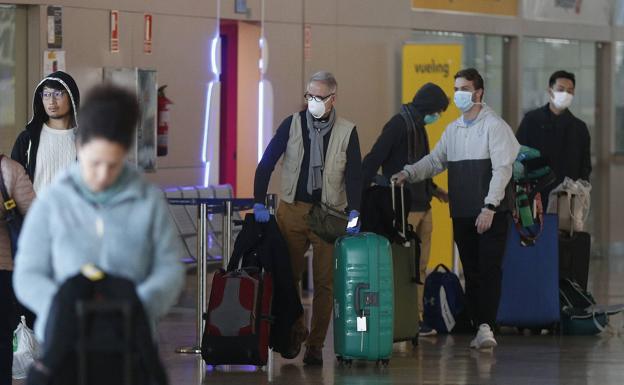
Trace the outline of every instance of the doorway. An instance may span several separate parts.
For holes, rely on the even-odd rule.
[[[258,40],[260,36],[260,26],[256,23],[251,23],[232,20],[221,20],[221,29],[222,71],[220,78],[221,83],[220,128],[219,183],[226,183],[232,185],[235,196],[240,197],[253,197],[253,181],[257,163],[258,95],[258,84],[260,77],[258,66],[259,53]]]

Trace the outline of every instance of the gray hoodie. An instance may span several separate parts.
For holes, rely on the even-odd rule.
[[[512,209],[506,199],[506,190],[512,174],[512,166],[519,150],[519,145],[509,125],[490,108],[484,105],[475,120],[469,126],[464,122],[463,115],[448,125],[441,138],[431,153],[414,164],[405,166],[404,170],[408,175],[408,181],[413,183],[432,177],[448,169],[449,200],[451,217],[477,217],[485,203],[500,207],[501,211]]]
[[[25,220],[19,241],[14,274],[14,286],[18,299],[35,312],[38,318],[35,327],[36,336],[43,341],[47,316],[53,298],[59,286],[68,278],[78,273],[84,264],[93,263],[106,272],[130,279],[136,284],[138,296],[142,301],[152,325],[174,305],[182,288],[184,279],[184,269],[179,259],[181,255],[181,245],[172,224],[162,192],[148,183],[134,170],[127,165],[115,187],[116,193],[104,204],[95,204],[87,195],[81,181],[79,165],[75,164],[63,173],[33,204]]]

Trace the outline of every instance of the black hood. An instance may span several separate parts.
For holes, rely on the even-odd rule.
[[[435,84],[431,83],[427,83],[418,90],[410,104],[416,109],[421,116],[438,112],[445,111],[449,104],[449,100],[447,96],[441,88]]]
[[[57,71],[52,73],[40,81],[34,92],[33,99],[33,116],[25,128],[32,133],[30,134],[35,134],[41,131],[43,123],[49,119],[43,105],[41,94],[43,87],[43,83],[50,79],[61,84],[65,89],[68,92],[73,109],[74,125],[78,121],[77,114],[80,103],[80,96],[78,88],[74,79],[68,74],[62,71]]]

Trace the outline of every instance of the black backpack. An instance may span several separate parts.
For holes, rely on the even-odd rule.
[[[168,379],[152,338],[151,329],[141,302],[136,293],[134,282],[124,278],[106,275],[96,269],[97,274],[88,278],[82,273],[70,278],[61,285],[52,302],[45,330],[45,340],[41,357],[33,364],[27,378],[26,385],[168,385]]]
[[[594,335],[604,331],[608,324],[608,315],[618,313],[615,310],[611,312],[596,306],[596,302],[592,295],[586,291],[575,281],[568,278],[560,280],[559,291],[561,315],[561,330],[563,334],[570,335]]]

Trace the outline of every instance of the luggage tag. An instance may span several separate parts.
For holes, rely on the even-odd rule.
[[[366,317],[363,313],[362,316],[356,318],[356,324],[357,332],[361,332],[361,336],[360,351],[363,352],[364,344],[364,334],[367,330]]]
[[[357,332],[365,332],[367,331],[367,327],[366,316],[362,315],[363,316],[357,317],[356,324]]]

